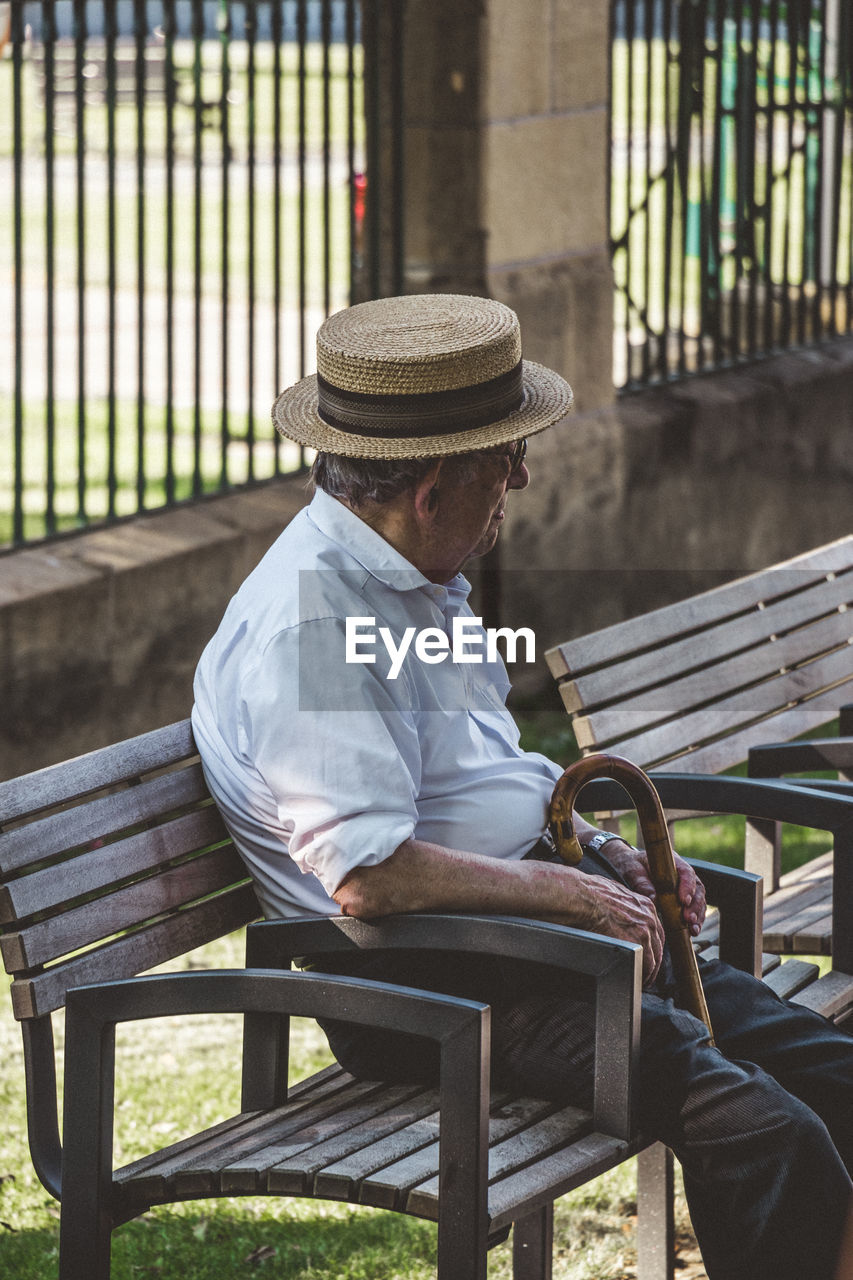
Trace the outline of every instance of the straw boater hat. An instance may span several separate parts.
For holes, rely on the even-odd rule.
[[[573,394],[567,382],[554,371],[522,359],[519,322],[513,310],[495,300],[442,293],[388,298],[359,304],[328,317],[317,334],[317,372],[280,393],[272,410],[276,429],[287,438],[320,451],[355,457],[392,459],[443,456],[509,443],[549,428],[570,410]]]

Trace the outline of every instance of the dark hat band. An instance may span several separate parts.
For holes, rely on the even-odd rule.
[[[500,421],[521,407],[524,399],[522,360],[512,369],[488,381],[456,389],[405,394],[369,394],[343,390],[317,375],[318,415],[325,423],[341,431],[359,436],[383,438],[400,437],[416,438],[450,434]]]

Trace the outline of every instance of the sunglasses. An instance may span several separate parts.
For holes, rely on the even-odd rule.
[[[509,478],[519,470],[525,459],[527,451],[527,439],[523,438],[507,446],[497,446],[482,450],[476,451],[477,455],[491,459],[499,459],[504,462],[509,462],[509,469],[507,478]]]
[[[507,454],[510,464],[510,468],[509,475],[511,476],[517,472],[524,462],[527,451],[527,439],[523,438],[513,443]]]

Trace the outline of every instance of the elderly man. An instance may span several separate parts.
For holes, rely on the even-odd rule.
[[[282,434],[318,451],[313,470],[316,493],[237,593],[198,667],[193,722],[208,781],[270,916],[337,913],[369,918],[402,911],[449,909],[521,915],[583,927],[642,945],[645,980],[638,1103],[642,1129],[671,1145],[682,1163],[693,1222],[711,1280],[829,1280],[835,1271],[853,1164],[853,1039],[809,1012],[780,1001],[765,986],[714,961],[702,968],[718,1048],[710,1047],[705,1026],[673,1004],[667,952],[644,857],[624,841],[577,820],[585,857],[578,869],[555,861],[544,835],[548,802],[560,768],[539,754],[523,751],[504,703],[509,684],[501,659],[469,643],[452,652],[454,624],[471,618],[462,566],[495,545],[510,494],[527,486],[526,438],[565,417],[572,393],[559,375],[522,359],[518,321],[509,309],[487,299],[417,296],[363,304],[330,318],[318,333],[318,373],[280,395],[273,414]],[[492,1005],[494,1080],[545,1096],[590,1101],[591,1011],[584,992],[569,980],[501,963],[422,955],[347,959],[350,971],[484,1000]],[[356,1075],[421,1080],[437,1066],[420,1039],[329,1024],[326,1028],[335,1056]],[[704,915],[704,890],[688,866],[679,860],[679,896],[685,921],[697,933]]]

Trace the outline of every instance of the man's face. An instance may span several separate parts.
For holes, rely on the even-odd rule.
[[[445,463],[440,484],[444,490],[439,530],[447,552],[447,563],[456,565],[454,573],[469,559],[484,555],[495,545],[503,522],[508,489],[524,489],[529,482],[529,473],[523,459],[523,451],[518,457],[512,444],[490,450],[484,450],[457,461],[451,458]]]

